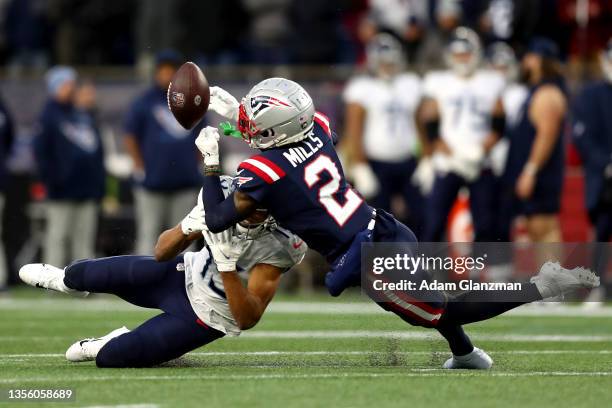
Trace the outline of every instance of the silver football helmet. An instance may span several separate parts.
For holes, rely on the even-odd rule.
[[[300,85],[293,81],[282,78],[269,78],[255,85],[243,99],[239,108],[238,128],[245,140],[252,148],[265,149],[295,143],[306,138],[313,127],[315,110],[312,98]]]
[[[503,74],[506,79],[511,82],[517,79],[519,70],[518,63],[514,50],[507,44],[503,42],[496,42],[487,47],[487,60],[489,67]]]
[[[473,74],[479,66],[482,56],[482,48],[480,40],[476,32],[469,28],[465,27],[458,27],[453,33],[451,39],[448,44],[445,53],[445,59],[448,66],[457,74],[461,76],[469,76]]]
[[[395,37],[387,33],[379,33],[370,40],[366,47],[366,56],[368,67],[373,74],[384,77],[388,77],[402,70],[404,66],[405,57],[402,45]]]

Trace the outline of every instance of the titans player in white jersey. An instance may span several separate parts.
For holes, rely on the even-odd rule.
[[[162,233],[155,248],[155,257],[125,256],[78,261],[62,269],[46,264],[31,264],[23,266],[19,273],[22,280],[33,286],[84,296],[90,293],[110,293],[138,306],[164,311],[131,331],[123,327],[99,338],[82,339],[70,346],[66,353],[68,361],[77,362],[95,360],[98,367],[148,367],[171,360],[224,336],[236,336],[255,325],[274,295],[282,274],[301,261],[307,248],[306,244],[295,235],[279,227],[266,211],[258,211],[246,221],[218,234],[209,233],[205,224],[201,192],[198,203],[179,225]],[[189,252],[179,255],[190,243],[203,235],[208,246],[198,252]],[[233,189],[231,178],[225,177],[222,183],[225,196]],[[248,279],[247,288],[243,286],[239,274]]]
[[[476,240],[485,241],[494,239],[494,178],[487,162],[488,155],[503,133],[505,120],[501,98],[505,79],[498,73],[491,70],[478,69],[481,57],[480,41],[475,31],[461,26],[454,33],[447,47],[446,58],[450,69],[431,73],[426,76],[424,86],[425,98],[422,109],[427,136],[434,145],[433,161],[436,172],[436,176],[431,194],[428,198],[424,241],[440,241],[443,237],[447,216],[460,189],[465,186],[469,187],[471,212],[473,217]]]
[[[366,50],[369,73],[355,77],[349,81],[344,91],[343,98],[346,105],[346,145],[350,152],[352,164],[350,171],[356,187],[372,206],[391,211],[391,202],[395,195],[403,198],[407,211],[406,217],[399,218],[419,236],[421,231],[422,213],[422,196],[417,186],[411,181],[418,163],[416,155],[419,143],[415,121],[415,114],[421,99],[421,80],[417,75],[402,71],[405,59],[401,43],[389,34],[384,33],[376,35],[368,44]]]

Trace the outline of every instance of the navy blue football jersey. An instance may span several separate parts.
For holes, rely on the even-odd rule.
[[[333,136],[328,119],[320,113],[316,113],[314,126],[307,138],[297,143],[264,151],[242,162],[238,169],[238,190],[250,196],[269,210],[281,227],[288,229],[299,236],[313,249],[330,259],[339,255],[341,250],[347,247],[357,233],[365,229],[372,217],[372,208],[368,206],[362,198],[346,181],[341,164],[334,147]]]

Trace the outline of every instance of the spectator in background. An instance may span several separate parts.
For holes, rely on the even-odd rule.
[[[416,53],[425,33],[428,17],[427,2],[419,0],[370,0],[370,12],[363,21],[360,28],[361,39],[365,42],[370,41],[378,32],[386,32],[393,35],[402,41],[409,62],[414,62]]]
[[[479,23],[479,27],[486,42],[492,42],[501,41],[507,43],[517,50],[523,51],[527,45],[535,30],[540,13],[539,0],[490,0],[489,4],[480,19]]]
[[[586,204],[590,219],[595,228],[595,242],[608,242],[612,237],[612,116],[610,110],[612,106],[612,39],[610,39],[607,47],[600,55],[604,79],[586,85],[577,96],[573,108],[573,123],[572,130],[573,140],[580,154],[583,164],[586,182]],[[605,247],[601,245],[602,249],[596,253],[596,263],[593,270],[604,275],[607,268],[608,255]],[[605,300],[605,284],[591,292],[591,300]]]
[[[138,65],[144,70],[152,67],[156,51],[173,48],[177,47],[181,40],[183,22],[179,16],[179,8],[180,2],[176,0],[155,0],[154,2],[145,0],[137,0],[135,29],[136,49]]]
[[[6,161],[11,149],[14,138],[14,132],[13,121],[9,111],[0,99],[0,292],[6,288],[8,281],[8,270],[2,237],[2,230],[3,225],[2,221],[5,202],[5,197],[4,193],[7,175]]]
[[[377,35],[366,45],[367,61],[370,74],[356,77],[350,80],[344,92],[344,100],[346,104],[345,126],[346,136],[345,145],[351,154],[352,164],[350,171],[356,188],[372,206],[391,212],[392,200],[399,197],[403,202],[403,217],[396,211],[398,218],[412,229],[419,238],[423,217],[423,197],[417,186],[413,183],[412,178],[418,164],[417,153],[419,142],[415,118],[421,97],[421,80],[417,75],[403,72],[405,57],[400,42],[388,33],[382,33]]]
[[[608,0],[558,0],[558,18],[564,32],[568,34],[569,49],[567,50],[569,55],[568,64],[572,74],[577,77],[591,77],[598,70],[600,50],[605,47],[606,41],[612,34],[612,1]]]
[[[258,64],[284,64],[288,62],[287,45],[286,41],[290,34],[290,28],[288,18],[288,11],[290,4],[290,0],[243,0],[244,6],[249,15],[250,24],[248,38],[249,44],[250,62]]]
[[[293,32],[290,50],[292,54],[292,62],[302,64],[320,64],[337,62],[339,55],[341,16],[343,10],[350,6],[350,0],[331,1],[327,0],[296,0],[291,2],[289,10],[289,16]]]
[[[49,99],[44,107],[39,119],[39,128],[34,140],[34,150],[39,172],[39,176],[47,190],[47,226],[43,257],[45,263],[65,263],[69,259],[81,259],[95,256],[95,242],[98,214],[98,205],[104,193],[105,181],[102,146],[99,131],[91,112],[94,99],[90,87],[77,91],[76,83],[77,75],[73,68],[62,66],[56,66],[48,71],[46,78]],[[71,252],[67,257],[66,246],[70,242]]]
[[[504,178],[506,193],[503,201],[512,207],[508,210],[511,215],[524,214],[527,219],[527,232],[533,242],[560,242],[562,238],[558,218],[563,180],[564,166],[563,144],[562,135],[564,128],[567,106],[564,84],[558,59],[559,55],[558,47],[550,39],[536,38],[532,42],[522,62],[521,73],[522,80],[529,86],[529,92],[522,106],[520,120],[510,128],[507,134],[510,141],[510,148]]]
[[[51,35],[51,30],[48,17],[48,4],[47,0],[11,0],[6,9],[5,22],[8,51],[11,56],[9,63],[12,70],[18,70],[25,67],[43,68],[47,66],[49,56],[47,53],[50,43]]]
[[[178,12],[177,16],[180,23],[179,41],[173,48],[178,48],[184,53],[192,57],[199,65],[218,64],[234,64],[244,62],[246,50],[242,49],[244,45],[244,33],[249,24],[248,17],[241,0],[203,1],[181,0],[172,0],[177,3]]]
[[[125,146],[134,163],[134,191],[137,238],[135,251],[139,254],[152,254],[159,232],[174,225],[182,219],[183,215],[191,210],[193,197],[201,186],[201,176],[199,168],[199,156],[194,143],[200,127],[188,132],[182,128],[174,118],[168,108],[166,96],[168,86],[182,59],[176,51],[167,50],[157,54],[154,82],[145,92],[134,101],[128,113],[125,124]]]

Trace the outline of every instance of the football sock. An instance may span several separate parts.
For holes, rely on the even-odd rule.
[[[475,348],[461,326],[449,324],[442,324],[435,327],[439,332],[447,341],[454,356],[463,356],[471,353]]]

